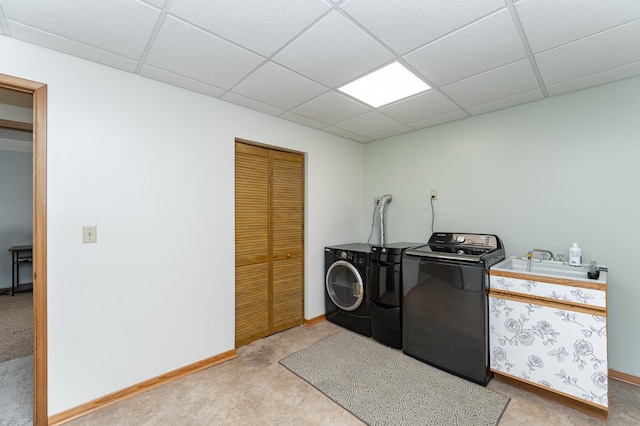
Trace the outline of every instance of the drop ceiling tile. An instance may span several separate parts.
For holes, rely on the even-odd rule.
[[[223,100],[240,106],[241,106],[275,116],[279,116],[285,112],[285,110],[246,97],[232,92],[228,92],[220,98]]]
[[[2,7],[0,4],[0,35],[7,34],[8,36],[8,29],[4,27],[8,26],[7,25],[5,18],[5,16],[2,9]]]
[[[153,5],[160,8],[164,7],[166,0],[144,0],[144,1]]]
[[[516,9],[530,45],[535,54],[616,26],[640,18],[640,2],[636,0],[618,0],[614,1],[592,0],[527,0],[516,3]]]
[[[583,89],[624,79],[640,75],[640,61],[619,67],[592,74],[587,76],[562,82],[557,84],[545,86],[549,95],[554,96]]]
[[[293,108],[327,91],[326,88],[279,65],[269,62],[264,65],[235,87],[232,91],[245,96],[286,110]]]
[[[612,68],[632,63],[640,60],[640,33],[640,19],[632,22],[598,34],[546,51],[535,56],[541,74],[546,85],[552,85],[560,82],[585,76]]]
[[[366,142],[406,126],[422,128],[540,98],[541,91],[534,73],[524,59],[519,32],[514,31],[507,12],[517,11],[525,36],[535,52],[535,62],[550,96],[640,75],[640,57],[634,49],[640,39],[640,0],[451,0],[404,0],[396,3],[385,0],[307,0],[299,3],[270,0],[231,1],[183,0],[112,0],[107,2],[79,0],[0,0],[0,34],[148,77],[232,103],[327,131],[340,132],[353,140]],[[414,62],[410,67],[421,71],[425,79],[441,85],[426,93],[383,107],[381,115],[392,122],[370,119],[370,130],[359,121],[371,116],[370,107],[331,90],[403,56]],[[267,64],[269,55],[286,65]],[[354,130],[340,129],[330,123],[340,123]]]
[[[372,141],[372,139],[365,136],[357,136],[351,139],[354,141],[359,142],[364,144]]]
[[[368,136],[374,133],[400,126],[403,124],[376,111],[372,111],[335,124],[336,127],[361,135]]]
[[[384,130],[367,135],[372,139],[377,140],[383,139],[394,136],[415,131],[415,129],[405,125],[400,126],[396,127],[390,129]]]
[[[421,129],[434,126],[445,123],[450,122],[469,117],[469,115],[462,110],[459,110],[448,113],[442,115],[411,123],[410,126],[416,129]]]
[[[467,111],[473,115],[477,115],[510,107],[538,100],[545,98],[542,90],[538,88],[533,90],[498,99],[494,101],[472,106],[466,108]]]
[[[254,1],[226,1],[194,0],[174,2],[171,6],[170,12],[230,41],[265,56],[270,56],[325,13],[331,7],[326,3],[320,0],[292,1],[285,4],[280,0],[260,0],[259,5]]]
[[[359,139],[360,142],[363,143],[373,140],[364,136],[353,133],[343,129],[332,126],[323,128],[323,131],[348,139],[350,139],[355,141]]]
[[[81,40],[84,44],[133,59],[140,59],[160,14],[159,10],[147,4],[129,0],[112,0],[108,2],[99,1],[67,0],[63,2],[46,0],[29,0],[29,7],[24,7],[25,0],[2,0],[2,8],[6,19],[41,30],[47,33],[73,40]]]
[[[230,43],[191,25],[172,17],[167,16],[148,55],[146,64],[199,81],[222,88],[227,89],[234,85],[264,61],[262,57]]]
[[[453,102],[441,93],[435,90],[430,90],[419,95],[379,108],[379,111],[403,123],[407,124],[427,118],[436,116],[459,109]]]
[[[135,71],[138,61],[81,43],[14,22],[9,23],[11,33],[13,38],[50,49],[65,53],[73,56],[130,72]]]
[[[481,104],[497,100],[506,97],[533,90],[540,87],[528,59],[523,59],[518,61],[446,86],[442,87],[443,92],[463,107]]]
[[[399,54],[403,54],[431,41],[505,6],[504,0],[429,1],[420,0],[402,1],[376,0],[349,0],[340,7],[357,20],[369,31]]]
[[[343,85],[384,64],[393,58],[392,54],[351,22],[337,12],[333,12],[316,24],[291,44],[273,57],[275,61],[316,81],[333,88]]]
[[[144,65],[140,71],[140,75],[146,77],[178,87],[213,97],[218,97],[226,93],[223,89],[210,85],[176,74],[148,65]]]
[[[333,124],[339,121],[342,121],[371,110],[372,109],[357,102],[332,91],[326,93],[295,108],[293,112],[297,114],[315,119],[328,124]]]
[[[317,129],[319,129],[327,126],[326,124],[301,115],[296,114],[292,112],[288,111],[278,117],[300,124]]]
[[[448,84],[523,58],[527,55],[508,10],[504,9],[498,12],[473,23],[411,53],[403,58],[433,83],[438,86]]]

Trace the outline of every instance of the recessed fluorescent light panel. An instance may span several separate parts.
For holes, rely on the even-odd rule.
[[[425,83],[398,62],[395,62],[361,78],[338,89],[339,90],[376,108],[427,90],[431,87]]]

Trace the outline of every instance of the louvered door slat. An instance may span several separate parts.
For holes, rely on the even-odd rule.
[[[272,247],[273,271],[272,298],[272,322],[274,331],[279,331],[301,323],[303,319],[304,280],[303,275],[304,181],[304,159],[303,154],[272,152],[271,168],[272,184],[271,190],[272,198],[271,220],[273,240]]]
[[[238,347],[269,334],[269,308],[270,300],[269,271],[270,267],[269,248],[269,150],[236,143],[235,214],[236,229],[235,236],[236,269],[235,312],[235,342]]]

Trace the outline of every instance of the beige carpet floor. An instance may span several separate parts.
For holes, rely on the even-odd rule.
[[[24,292],[22,293],[16,293],[15,296],[5,295],[0,295],[0,362],[18,358],[33,354],[33,292]]]

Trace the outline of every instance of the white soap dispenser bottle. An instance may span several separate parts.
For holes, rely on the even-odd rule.
[[[573,243],[573,246],[570,248],[569,253],[569,265],[572,266],[578,267],[582,266],[582,251],[580,247],[579,248],[577,243]]]

